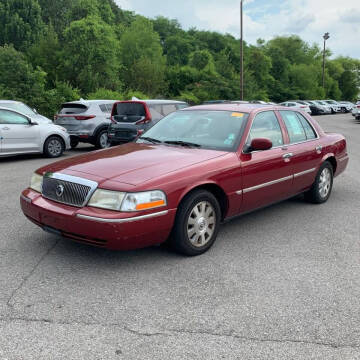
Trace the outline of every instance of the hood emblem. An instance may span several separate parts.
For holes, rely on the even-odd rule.
[[[61,198],[64,192],[64,186],[60,184],[59,183],[56,187],[56,188],[55,192],[57,197],[60,198]]]

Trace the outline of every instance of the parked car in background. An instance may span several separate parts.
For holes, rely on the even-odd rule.
[[[52,120],[51,120],[44,116],[39,114],[36,110],[31,108],[27,105],[19,101],[4,100],[0,100],[0,107],[7,108],[14,110],[23,114],[29,117],[34,121],[40,124],[53,124]]]
[[[236,216],[303,193],[308,201],[317,204],[325,203],[330,197],[334,178],[345,170],[348,163],[346,140],[341,134],[326,134],[311,117],[303,112],[276,106],[248,104],[223,104],[198,106],[175,112],[160,121],[135,142],[101,151],[79,156],[42,167],[33,174],[30,186],[21,193],[21,207],[27,218],[45,230],[80,242],[105,248],[123,250],[139,248],[162,243],[168,240],[175,250],[190,256],[202,254],[214,244],[221,223]]]
[[[288,107],[294,109],[303,111],[309,114],[311,114],[311,111],[309,105],[305,105],[297,102],[295,101],[289,101],[281,103],[278,105]]]
[[[189,106],[186,102],[171,100],[133,100],[129,101],[121,101],[114,103],[111,115],[111,120],[112,122],[108,130],[108,136],[110,144],[113,145],[120,144],[132,141],[139,135],[150,128],[164,117],[171,113],[185,108]]]
[[[306,103],[308,103],[312,112],[312,115],[316,115],[317,114],[321,115],[326,114],[331,114],[331,107],[326,104],[327,103],[321,104],[314,100],[305,100]],[[313,106],[314,108],[310,107]]]
[[[8,108],[0,107],[0,156],[15,155],[29,153],[41,153],[48,157],[53,158],[61,156],[66,149],[70,148],[70,138],[65,128],[56,125],[43,122],[37,122],[30,116]]]
[[[328,114],[332,114],[332,108],[329,104],[322,100],[311,100],[314,102],[318,104],[323,106],[326,110]]]
[[[332,114],[339,113],[342,111],[341,108],[340,104],[333,100],[322,100],[330,106],[332,110]]]
[[[352,111],[352,115],[358,120],[360,120],[360,101],[358,101],[354,107]]]
[[[71,138],[71,147],[74,148],[80,143],[78,142],[93,144],[96,148],[101,149],[109,147],[108,136],[108,128],[111,122],[110,117],[113,105],[117,101],[113,100],[82,100],[62,104],[58,114],[55,115],[55,123],[66,128]]]
[[[355,105],[353,103],[346,101],[340,101],[338,102],[341,107],[342,112],[347,113],[351,112]]]

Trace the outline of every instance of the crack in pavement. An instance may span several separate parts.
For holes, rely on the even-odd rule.
[[[335,349],[341,349],[348,348],[360,350],[360,345],[356,344],[335,343],[328,341],[316,341],[286,338],[282,339],[254,337],[248,337],[237,334],[232,330],[224,333],[207,330],[168,329],[164,329],[154,332],[147,332],[141,331],[116,323],[106,323],[108,324],[80,321],[55,321],[51,319],[40,319],[21,317],[0,317],[0,322],[12,322],[21,321],[29,323],[42,323],[54,325],[77,326],[91,326],[114,327],[140,337],[143,336],[147,337],[164,336],[169,336],[167,337],[175,336],[179,334],[190,335],[203,335],[217,337],[231,338],[246,342],[272,343],[287,344],[299,344],[320,346]]]
[[[42,262],[50,253],[56,246],[60,240],[56,240],[53,245],[48,248],[46,252],[42,255],[38,261],[28,274],[23,279],[20,283],[12,292],[9,298],[6,303],[7,307],[13,308],[13,304],[11,303],[16,294],[24,285],[27,281],[33,274]]]

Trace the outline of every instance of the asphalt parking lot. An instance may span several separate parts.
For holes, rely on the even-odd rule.
[[[0,359],[275,359],[360,359],[360,125],[350,114],[316,117],[326,131],[343,133],[347,137],[350,156],[347,172],[336,179],[330,200],[322,206],[310,205],[299,197],[239,218],[223,226],[215,246],[203,256],[188,259],[160,247],[128,252],[113,252],[71,242],[46,233],[31,223],[22,215],[19,204],[19,193],[28,185],[32,172],[37,168],[52,161],[38,156],[26,156],[0,159],[0,198],[1,206],[0,233]],[[71,156],[91,150],[85,146],[65,154]]]

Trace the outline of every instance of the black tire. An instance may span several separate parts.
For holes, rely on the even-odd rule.
[[[44,146],[44,155],[49,158],[55,158],[60,157],[63,153],[65,149],[65,145],[63,140],[58,136],[51,136],[45,141]]]
[[[221,218],[221,212],[219,204],[214,195],[207,191],[203,190],[196,190],[187,195],[183,200],[179,206],[169,243],[175,251],[188,256],[196,256],[204,253],[212,246],[216,239],[219,229]],[[199,215],[194,218],[196,212],[195,207]],[[194,222],[193,226],[190,222]],[[203,245],[200,244],[203,240]],[[193,230],[194,234],[191,234]],[[191,235],[189,238],[189,232]]]
[[[321,204],[326,202],[329,198],[331,194],[333,183],[333,167],[331,163],[326,160],[321,166],[318,172],[314,183],[309,191],[305,193],[305,199],[310,202],[316,204]],[[330,182],[325,184],[325,180],[324,176],[329,176],[328,181]],[[325,189],[326,186],[326,191]]]
[[[70,140],[70,145],[72,149],[76,148],[77,147],[79,143],[79,139],[75,137],[71,137]]]
[[[95,147],[98,149],[105,149],[109,147],[110,147],[110,143],[109,143],[107,135],[108,133],[107,129],[104,129],[99,131],[96,137]],[[103,140],[103,139],[105,135],[107,140],[106,145]]]

